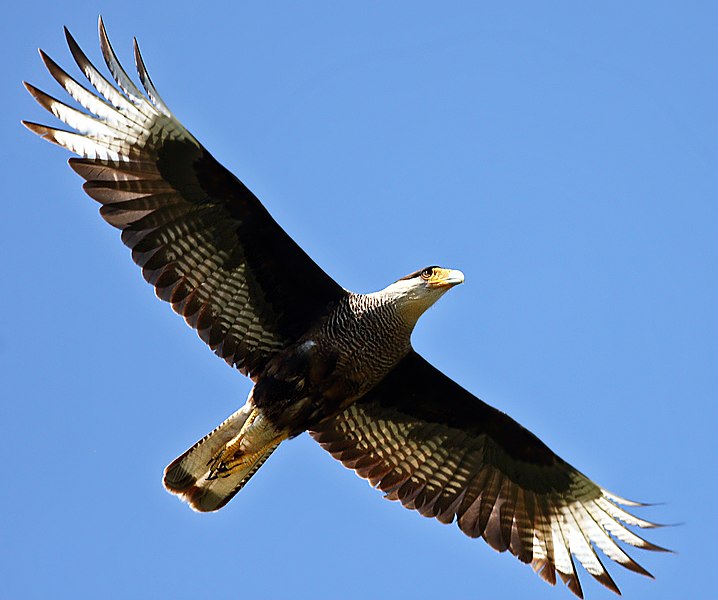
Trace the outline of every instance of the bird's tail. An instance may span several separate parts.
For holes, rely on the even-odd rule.
[[[252,404],[250,399],[244,406],[175,460],[165,469],[163,482],[166,489],[189,503],[194,510],[205,512],[215,511],[223,507],[246,483],[262,465],[287,435],[274,429]]]

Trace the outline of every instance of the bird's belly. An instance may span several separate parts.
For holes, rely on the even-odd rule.
[[[269,365],[264,375],[258,379],[253,394],[253,400],[275,427],[287,432],[293,437],[343,410],[370,390],[392,369],[406,352],[396,352],[389,356],[358,347],[354,352],[309,340],[284,353]]]

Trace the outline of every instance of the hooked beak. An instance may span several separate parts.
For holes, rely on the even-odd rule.
[[[453,269],[435,269],[434,276],[428,282],[429,286],[434,287],[452,287],[464,282],[464,275],[461,271]]]

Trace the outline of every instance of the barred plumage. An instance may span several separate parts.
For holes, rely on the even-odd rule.
[[[361,375],[364,386],[368,389],[376,383],[407,354],[411,347],[410,340],[413,325],[404,318],[397,304],[381,293],[369,294],[360,294],[350,293],[331,314],[321,332],[340,349],[340,357],[351,357],[351,362],[346,365]]]
[[[607,492],[555,454],[532,433],[456,384],[413,351],[409,337],[421,314],[464,277],[460,272],[433,266],[411,274],[372,295],[347,292],[322,271],[277,224],[255,196],[237,178],[222,167],[174,117],[153,86],[135,41],[135,60],[144,95],[118,62],[100,19],[100,47],[114,84],[98,72],[66,30],[70,52],[94,91],[87,90],[41,51],[41,56],[51,75],[87,113],[69,106],[27,83],[27,89],[43,107],[75,131],[67,131],[27,122],[29,130],[79,155],[70,164],[86,181],[84,190],[102,205],[99,212],[108,223],[122,231],[122,239],[158,296],[171,304],[217,355],[253,378],[255,384],[246,405],[166,467],[164,485],[199,511],[219,510],[236,494],[283,440],[307,430],[327,451],[394,500],[446,524],[456,520],[460,530],[472,537],[483,537],[495,550],[511,552],[552,585],[558,575],[578,597],[582,595],[573,557],[604,586],[619,591],[596,553],[596,549],[628,569],[649,576],[616,542],[650,550],[662,550],[628,529],[657,527],[622,508],[641,506]]]

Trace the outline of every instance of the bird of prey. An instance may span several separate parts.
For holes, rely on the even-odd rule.
[[[640,505],[608,492],[556,455],[537,437],[502,412],[486,404],[431,365],[412,348],[410,337],[419,317],[447,291],[465,280],[461,271],[435,266],[425,267],[371,294],[353,293],[338,285],[290,238],[248,188],[220,164],[171,113],[151,82],[135,39],[134,56],[143,94],[117,60],[100,18],[99,31],[101,51],[112,78],[102,76],[65,29],[70,52],[91,87],[83,86],[40,50],[49,73],[85,111],[70,106],[31,85],[24,84],[38,102],[74,132],[24,121],[29,130],[79,155],[69,165],[85,180],[84,191],[101,204],[100,215],[116,229],[159,298],[168,301],[219,357],[251,378],[254,384],[245,405],[170,464],[164,472],[164,486],[199,511],[216,511],[232,499],[281,443],[306,431],[329,453],[395,501],[443,523],[455,522],[467,536],[484,538],[495,550],[510,552],[553,585],[558,575],[578,597],[583,596],[573,558],[600,582],[618,594],[619,590],[595,550],[634,572],[650,576],[617,542],[649,550],[664,550],[641,538],[630,527],[657,527],[626,510]]]

